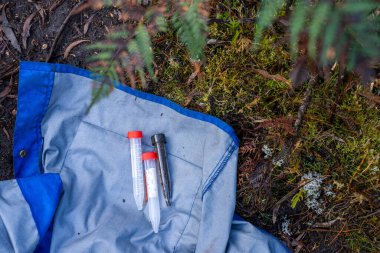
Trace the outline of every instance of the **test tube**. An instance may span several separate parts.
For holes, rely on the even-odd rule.
[[[143,165],[142,160],[142,147],[141,143],[142,133],[141,131],[129,131],[128,134],[128,138],[130,141],[131,161],[132,171],[133,189],[133,193],[136,205],[138,210],[143,210],[145,194],[144,175]]]
[[[160,220],[160,206],[158,192],[158,188],[157,175],[156,164],[157,154],[154,152],[145,152],[142,156],[142,160],[144,161],[144,165],[145,169],[148,196],[149,218],[154,232],[157,233],[159,228]]]

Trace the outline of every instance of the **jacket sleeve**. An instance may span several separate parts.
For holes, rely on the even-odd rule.
[[[62,189],[61,182],[58,174],[46,174],[25,178],[2,181],[0,183],[0,252],[19,253],[25,253],[34,252],[40,239],[43,238],[53,218]]]
[[[249,252],[272,253],[290,253],[290,250],[280,241],[273,236],[266,232],[262,230],[257,228],[237,215],[235,215],[232,221],[231,230],[226,252],[231,253]]]

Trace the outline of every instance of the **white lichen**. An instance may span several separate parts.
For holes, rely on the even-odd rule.
[[[376,167],[372,167],[370,170],[370,173],[373,175],[375,175],[380,171],[378,166],[374,166]]]
[[[334,198],[336,197],[336,195],[333,191],[332,188],[333,188],[331,184],[329,184],[324,187],[324,192],[326,196]]]
[[[289,227],[290,221],[287,217],[288,216],[285,216],[282,223],[281,224],[281,228],[282,232],[286,235],[291,236],[292,234]]]
[[[311,182],[304,185],[303,188],[306,194],[306,199],[305,203],[308,208],[312,210],[316,213],[318,214],[322,214],[324,210],[323,206],[322,205],[318,200],[320,198],[321,194],[321,187],[324,179],[322,175],[318,173],[314,172],[309,172],[302,177],[303,180],[307,180]]]
[[[274,160],[272,161],[273,165],[277,167],[282,167],[283,163],[284,165],[284,160],[282,159],[280,159],[276,161]]]
[[[266,159],[270,158],[273,154],[273,149],[270,148],[266,145],[265,144],[262,148],[262,152],[265,154],[264,158]]]

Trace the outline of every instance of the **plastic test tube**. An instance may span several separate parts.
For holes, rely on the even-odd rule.
[[[132,169],[133,189],[133,193],[136,205],[138,210],[143,210],[145,196],[144,173],[142,159],[142,147],[141,143],[142,133],[141,131],[128,131],[128,137],[130,141],[131,161]]]
[[[147,152],[142,154],[142,159],[144,163],[146,178],[148,197],[149,217],[154,232],[157,233],[159,228],[160,220],[160,205],[159,201],[158,190],[157,173],[156,164],[157,154],[154,152]]]

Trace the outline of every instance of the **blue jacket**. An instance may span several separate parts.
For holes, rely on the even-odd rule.
[[[87,112],[94,86],[100,77],[85,70],[66,65],[29,62],[22,62],[20,68],[18,109],[14,139],[14,170],[16,179],[0,182],[0,252],[89,252],[93,253],[116,252],[242,252],[281,253],[289,251],[281,242],[234,214],[238,150],[239,142],[232,128],[219,119],[197,112],[186,109],[164,98],[141,92],[120,84],[115,84],[116,88],[108,97],[99,101]],[[161,206],[161,220],[159,232],[155,235],[147,218],[147,210],[137,211],[133,197],[129,141],[125,134],[132,130],[142,130],[144,134],[142,141],[144,151],[152,151],[150,136],[156,133],[164,133],[167,139],[168,162],[172,181],[172,207]]]

